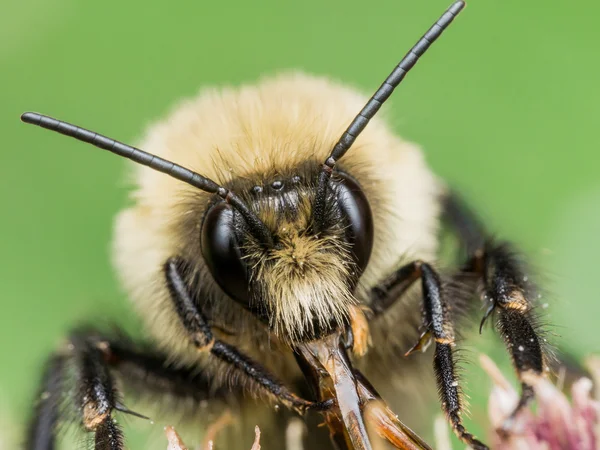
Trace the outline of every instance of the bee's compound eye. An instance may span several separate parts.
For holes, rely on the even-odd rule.
[[[248,304],[248,293],[247,268],[242,259],[240,250],[237,242],[234,224],[234,214],[230,205],[220,202],[211,207],[205,216],[202,227],[201,243],[203,256],[217,284],[232,298],[244,304]]]
[[[349,175],[342,172],[336,172],[337,186],[337,197],[339,206],[342,213],[346,218],[348,222],[348,238],[352,246],[352,251],[361,274],[366,267],[370,257],[373,245],[374,227],[371,209],[368,201],[363,191],[356,180]]]

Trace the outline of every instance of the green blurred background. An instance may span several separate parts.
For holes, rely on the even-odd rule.
[[[18,115],[27,109],[42,112],[86,126],[126,142],[136,142],[148,122],[162,116],[178,99],[195,94],[201,86],[249,81],[290,67],[332,76],[370,93],[412,44],[451,2],[447,0],[304,1],[300,2],[146,2],[53,0],[3,0],[0,18],[0,133],[3,142],[0,160],[0,199],[4,212],[0,221],[1,271],[0,350],[0,422],[14,434],[28,414],[41,360],[56,346],[68,328],[83,318],[107,316],[137,328],[127,301],[116,282],[108,257],[113,216],[126,203],[125,162],[71,140],[21,124]],[[548,291],[549,319],[561,344],[580,357],[600,350],[597,334],[600,299],[594,284],[600,245],[600,162],[599,145],[600,90],[598,86],[600,31],[597,25],[600,3],[590,0],[568,3],[556,1],[472,0],[466,11],[409,76],[386,109],[398,132],[422,145],[434,170],[464,193],[497,235],[516,241],[534,263]],[[470,341],[469,389],[474,417],[483,415],[489,384],[476,363],[477,350],[489,352],[506,368],[508,358],[488,331],[488,337]],[[482,433],[479,419],[474,430]]]

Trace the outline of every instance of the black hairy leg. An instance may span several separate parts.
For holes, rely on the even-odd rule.
[[[105,360],[105,354],[97,344],[83,335],[75,334],[70,340],[73,347],[74,358],[76,369],[75,381],[77,385],[75,401],[81,406],[82,424],[86,431],[94,432],[95,450],[120,450],[123,446],[123,439],[121,431],[114,421],[112,416],[113,410],[117,409],[119,401],[114,379]]]
[[[95,450],[123,450],[123,437],[120,429],[113,420],[112,413],[120,405],[112,374],[105,359],[105,355],[101,347],[84,335],[76,333],[71,336],[67,351],[50,359],[43,377],[39,400],[34,417],[30,424],[26,446],[27,450],[48,450],[56,448],[56,433],[62,411],[62,405],[65,400],[67,381],[67,370],[70,365],[74,370],[73,397],[71,401],[75,403],[79,424],[85,431],[94,433]]]
[[[505,422],[504,428],[508,430],[517,415],[535,396],[530,382],[532,377],[543,376],[546,365],[545,357],[534,311],[535,290],[520,260],[507,243],[497,243],[488,238],[486,232],[475,216],[461,201],[457,196],[450,194],[445,201],[445,218],[454,229],[464,246],[467,253],[466,262],[457,277],[464,275],[469,277],[476,276],[483,288],[484,298],[488,304],[480,325],[480,334],[487,319],[494,313],[498,314],[496,326],[502,337],[509,352],[521,384],[521,397],[515,409]]]
[[[206,318],[197,307],[192,298],[185,283],[182,272],[185,262],[177,258],[170,258],[165,265],[165,274],[168,287],[177,312],[186,331],[191,341],[199,350],[208,352],[219,360],[228,364],[249,378],[265,393],[300,413],[304,413],[309,409],[319,410],[328,408],[329,403],[316,403],[301,398],[292,392],[273,375],[256,362],[241,353],[234,347],[220,340],[215,339]]]
[[[372,290],[371,298],[374,302],[371,306],[375,313],[381,314],[420,277],[422,284],[423,306],[423,320],[422,333],[417,343],[408,351],[407,355],[427,346],[432,339],[435,343],[434,358],[434,368],[442,407],[457,436],[465,443],[476,450],[484,450],[488,448],[465,429],[461,417],[463,409],[458,377],[453,349],[455,345],[455,336],[453,323],[450,311],[450,302],[445,298],[440,277],[429,264],[419,261],[415,261],[400,268],[390,277]]]
[[[71,419],[70,410],[75,409],[81,428],[95,434],[95,449],[123,449],[123,434],[112,417],[116,411],[140,417],[145,417],[126,408],[115,388],[115,380],[122,381],[124,388],[133,393],[160,399],[164,398],[193,400],[198,406],[202,400],[216,399],[225,401],[228,395],[236,395],[230,389],[213,387],[211,375],[193,368],[174,367],[168,363],[167,356],[149,348],[142,348],[123,336],[115,337],[90,329],[82,329],[72,334],[67,348],[49,359],[43,376],[36,409],[29,426],[25,448],[29,450],[52,450],[56,448],[57,432],[62,422]]]
[[[371,289],[369,306],[374,315],[378,316],[386,312],[413,284],[421,275],[420,269],[421,261],[414,261],[401,267],[394,272],[387,278]]]
[[[488,307],[480,325],[480,333],[486,320],[492,313],[497,312],[498,318],[496,325],[510,354],[518,375],[522,388],[519,402],[512,414],[506,419],[505,428],[509,427],[516,416],[534,397],[533,389],[530,383],[532,377],[539,377],[543,375],[545,364],[545,359],[541,339],[537,330],[536,318],[534,314],[532,300],[534,291],[527,281],[528,279],[517,258],[506,245],[487,244],[481,254],[474,256],[475,261],[471,266],[480,269],[484,287],[485,295],[489,303]]]

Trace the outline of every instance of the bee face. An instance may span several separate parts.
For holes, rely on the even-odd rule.
[[[132,204],[117,217],[113,256],[118,276],[155,339],[167,350],[192,365],[198,356],[186,345],[167,290],[160,278],[164,261],[177,254],[189,263],[186,273],[195,300],[222,329],[238,329],[249,338],[235,342],[251,354],[264,342],[294,342],[306,340],[344,322],[350,304],[365,303],[369,290],[404,257],[434,258],[437,250],[437,220],[443,186],[429,170],[418,147],[395,136],[382,118],[375,118],[361,134],[353,150],[340,161],[330,180],[321,230],[313,230],[313,207],[323,162],[349,120],[366,100],[363,95],[329,80],[302,74],[283,74],[238,89],[210,90],[176,108],[166,119],[153,125],[139,147],[169,160],[204,173],[235,194],[261,219],[273,239],[273,247],[267,250],[260,245],[237,210],[227,202],[145,167],[133,166],[136,189],[132,194]],[[407,301],[396,310],[397,318],[418,317],[418,307]],[[405,345],[414,335],[411,327],[402,327],[395,336],[398,345]],[[303,285],[309,294],[302,303],[295,296]],[[310,250],[318,243],[324,244],[318,253]],[[332,312],[335,320],[321,319]]]
[[[239,192],[272,234],[273,246],[266,247],[253,236],[240,214],[225,203],[219,202],[210,207],[203,221],[201,241],[203,257],[214,279],[225,292],[259,317],[282,340],[290,343],[318,338],[347,323],[349,306],[356,303],[353,292],[359,278],[368,263],[373,244],[373,220],[368,200],[355,179],[343,173],[337,173],[328,196],[324,225],[317,233],[313,221],[313,208],[319,165],[315,162],[248,188],[248,182],[232,182],[232,190]]]

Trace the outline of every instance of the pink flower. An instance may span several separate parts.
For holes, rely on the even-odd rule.
[[[536,395],[535,413],[531,410],[525,410],[518,416],[509,432],[509,436],[503,436],[502,432],[494,431],[501,428],[505,419],[512,411],[518,401],[518,394],[493,362],[483,354],[480,359],[483,367],[493,380],[494,386],[490,395],[488,410],[493,432],[491,438],[491,448],[501,450],[597,450],[600,446],[600,402],[592,395],[593,382],[587,378],[580,378],[571,387],[571,400],[547,379],[533,376],[524,379],[534,387]],[[589,366],[596,381],[600,381],[600,360],[590,360]]]
[[[536,395],[535,406],[521,412],[515,420],[508,433],[500,430],[518,402],[519,394],[490,358],[482,354],[479,361],[494,383],[489,399],[488,409],[491,428],[490,447],[495,450],[600,450],[600,401],[598,393],[594,394],[592,381],[587,378],[581,378],[572,384],[570,399],[546,378],[524,375],[524,380],[533,386]],[[435,422],[436,445],[437,450],[451,450],[447,422],[441,415]],[[167,427],[165,431],[169,442],[168,450],[187,450],[182,441],[172,427]],[[202,450],[212,450],[214,437],[219,430],[230,423],[230,419],[217,421],[209,431],[209,438]],[[600,386],[600,358],[588,359],[588,368],[597,385]],[[260,450],[260,432],[257,426],[255,440],[252,450]]]

